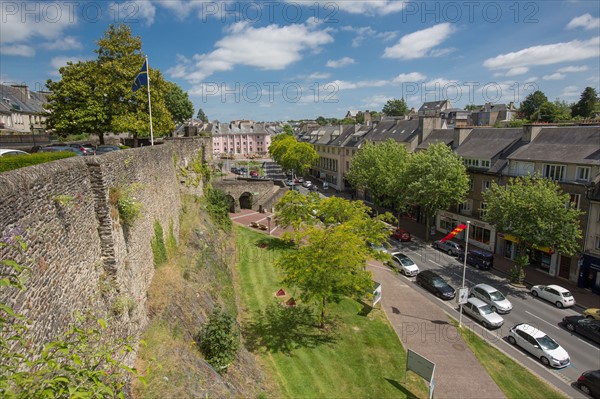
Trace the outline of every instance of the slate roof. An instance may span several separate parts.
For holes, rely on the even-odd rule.
[[[29,89],[29,98],[23,90],[17,87],[6,85],[0,85],[0,112],[7,114],[15,113],[35,114],[45,112],[43,105],[47,103],[47,92],[34,92]]]
[[[491,160],[497,156],[502,152],[519,141],[523,134],[522,128],[508,128],[504,129],[494,128],[474,128],[463,142],[455,150],[456,154],[462,157],[469,158],[487,159]]]
[[[425,140],[416,147],[416,150],[422,150],[427,149],[430,144],[441,142],[449,146],[453,143],[454,137],[454,129],[434,129]]]
[[[365,125],[361,125],[355,132],[351,132],[346,138],[346,139],[343,143],[343,147],[359,148],[370,135],[370,133],[374,126]]]
[[[239,123],[220,123],[217,120],[213,123],[208,124],[205,130],[213,133],[213,135],[242,134],[275,134],[279,132],[274,126],[268,126],[264,123],[245,122]]]
[[[536,161],[560,163],[599,165],[600,161],[600,126],[558,126],[556,127],[544,127],[531,142],[523,146],[507,157],[510,160]]]
[[[447,100],[442,100],[440,101],[424,102],[418,111],[419,113],[420,114],[426,111],[430,111],[432,110],[439,111],[444,109],[444,107],[450,107],[450,102]]]
[[[380,142],[392,139],[399,143],[404,142],[408,142],[414,138],[418,134],[419,124],[418,119],[413,119],[411,120],[383,121],[373,128],[368,138],[370,140],[376,142]]]

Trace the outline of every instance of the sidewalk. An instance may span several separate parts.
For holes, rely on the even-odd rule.
[[[405,281],[394,277],[391,270],[377,261],[369,261],[368,266],[376,281],[382,285],[383,296],[380,305],[405,348],[413,350],[436,364],[435,375],[435,398],[491,399],[506,397],[468,347],[455,327],[449,323],[447,314],[438,306],[420,292],[409,287]],[[260,213],[250,210],[243,210],[238,213],[229,215],[234,222],[247,227],[253,222],[264,224],[271,213]],[[270,230],[263,233],[279,237],[283,231],[271,221]]]
[[[527,267],[525,271],[526,273],[525,282],[527,286],[557,284],[569,290],[575,298],[577,307],[584,309],[589,308],[600,308],[600,296],[591,292],[591,290],[580,288],[574,283],[568,280],[551,276],[543,272],[532,267]],[[494,260],[493,273],[509,278],[513,262],[507,258],[494,254]],[[412,235],[424,240],[425,236],[425,225],[409,219],[400,219],[400,226],[408,230]],[[433,241],[443,238],[445,234],[437,232],[434,236],[430,236],[430,240]]]

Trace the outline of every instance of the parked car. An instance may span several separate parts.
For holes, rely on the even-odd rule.
[[[296,177],[295,179],[295,183],[300,184],[304,182],[304,179],[301,177]]]
[[[446,300],[453,299],[456,294],[455,289],[450,286],[444,279],[434,272],[430,270],[425,270],[417,274],[416,283],[437,296],[441,298]]]
[[[600,309],[596,308],[587,308],[583,313],[584,316],[591,319],[600,320]]]
[[[81,144],[69,144],[70,147],[78,149],[88,156],[93,155],[95,155],[95,151],[93,148],[87,147]]]
[[[312,186],[312,182],[309,180],[305,180],[302,184],[303,187],[308,188],[311,186]]]
[[[583,316],[575,315],[573,316],[565,316],[563,319],[563,324],[568,330],[572,332],[576,332],[585,337],[599,344],[600,344],[600,321],[586,318]]]
[[[251,171],[250,172],[250,177],[258,177],[259,175],[258,171],[254,170],[253,170]]]
[[[478,284],[472,288],[470,292],[470,296],[477,298],[488,304],[494,312],[501,314],[505,314],[509,313],[512,309],[512,305],[510,301],[506,299],[504,295],[499,291],[493,287],[487,284]]]
[[[85,156],[85,153],[82,151],[80,149],[68,146],[60,146],[52,145],[54,146],[49,146],[40,148],[37,152],[72,152],[79,156]]]
[[[536,285],[531,288],[531,294],[535,297],[539,297],[555,304],[559,308],[569,307],[575,305],[575,300],[571,293],[566,289],[557,285]]]
[[[390,265],[406,276],[415,276],[419,273],[419,269],[412,259],[404,254],[399,252],[391,252],[391,258]]]
[[[570,359],[568,353],[557,343],[543,332],[532,326],[525,323],[518,323],[509,330],[508,341],[513,345],[517,345],[536,357],[546,366],[551,366],[557,368],[562,368],[570,365]]]
[[[397,228],[396,230],[391,233],[392,238],[399,240],[397,241],[406,242],[410,242],[412,238],[410,233],[406,230],[401,228]]]
[[[106,152],[111,152],[120,150],[122,148],[117,145],[102,144],[97,147],[96,148],[96,155],[100,155],[108,153]]]
[[[488,329],[501,327],[504,323],[504,319],[493,310],[490,305],[479,299],[474,297],[468,299],[467,303],[463,305],[463,311],[468,315],[482,324],[486,328]]]
[[[309,191],[314,192],[318,192],[318,188],[317,185],[313,184],[308,187],[308,189]]]
[[[13,149],[0,149],[0,157],[2,157],[6,156],[6,157],[10,156],[25,155],[29,155],[27,152],[19,150]]]
[[[464,247],[460,244],[454,241],[450,240],[443,242],[442,243],[440,239],[432,244],[433,248],[440,250],[447,253],[452,256],[457,256],[460,252],[464,252]]]
[[[488,270],[493,267],[493,254],[489,252],[482,250],[478,249],[474,249],[468,251],[466,263],[477,268],[477,269]],[[464,251],[457,254],[457,258],[460,262],[464,261],[465,256]]]
[[[581,376],[577,380],[576,384],[579,389],[586,394],[596,399],[600,399],[600,370],[591,370],[583,372]]]

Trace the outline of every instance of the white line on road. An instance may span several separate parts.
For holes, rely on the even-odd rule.
[[[528,311],[526,311],[524,312],[540,320],[556,329],[560,330],[561,329],[557,326],[548,322],[545,320],[535,315]]]

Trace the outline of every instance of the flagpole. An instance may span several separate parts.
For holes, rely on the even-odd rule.
[[[146,59],[147,75],[147,91],[149,108],[150,128],[150,133],[151,143],[152,147],[154,144],[153,137],[153,133],[152,114],[151,107],[150,86],[150,69],[148,61],[148,57],[146,54],[145,61]]]
[[[463,264],[462,286],[461,288],[464,289],[465,287],[466,271],[466,267],[468,252],[468,243],[469,239],[470,221],[467,221],[466,235],[465,242],[465,250]],[[462,327],[462,316],[463,312],[462,311],[463,305],[459,303],[459,309],[460,307],[459,314],[459,328]]]

